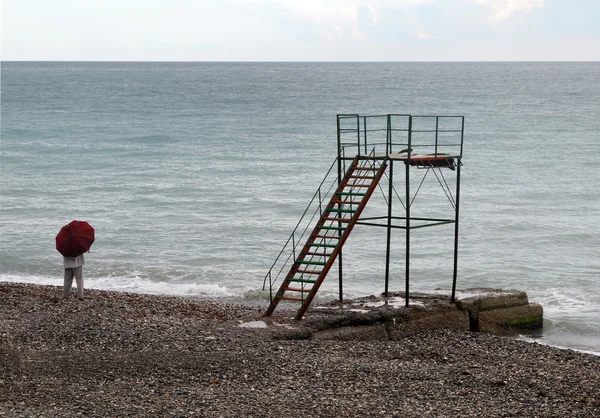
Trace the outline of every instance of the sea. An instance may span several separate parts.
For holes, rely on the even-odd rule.
[[[87,288],[265,303],[270,293],[262,287],[266,275],[337,155],[336,114],[464,115],[465,119],[460,198],[457,288],[489,287],[527,291],[530,301],[544,305],[544,330],[523,336],[524,340],[600,354],[600,62],[1,62],[0,273],[2,281],[62,285],[62,258],[55,248],[55,235],[70,220],[86,220],[95,227],[96,240],[86,257],[85,276]],[[344,298],[378,294],[384,291],[386,229],[358,225],[344,248]],[[411,292],[450,288],[452,279],[454,226],[443,225],[415,230],[411,235]],[[392,231],[389,290],[405,290],[405,232]],[[325,302],[339,297],[336,274],[326,280],[317,297]]]

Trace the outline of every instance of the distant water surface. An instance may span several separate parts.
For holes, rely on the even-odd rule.
[[[2,280],[61,285],[62,261],[53,244],[58,229],[72,219],[87,219],[96,229],[97,238],[87,259],[87,287],[152,293],[263,299],[262,280],[336,155],[336,113],[386,114],[393,113],[466,115],[465,145],[461,189],[459,287],[519,288],[544,307],[546,322],[539,342],[600,353],[600,177],[597,165],[600,148],[600,63],[169,63],[3,62],[1,78],[1,176],[0,271]],[[346,297],[382,293],[385,268],[385,234],[364,227],[354,232],[345,249]],[[428,290],[451,285],[453,229],[441,227],[414,232],[410,290]],[[391,289],[404,289],[403,234],[393,234]],[[318,296],[326,300],[337,296],[337,280],[330,278]]]

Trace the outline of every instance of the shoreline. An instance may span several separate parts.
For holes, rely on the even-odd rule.
[[[87,288],[86,286],[86,291],[90,290],[131,294],[147,295],[165,297],[179,297],[210,301],[217,303],[252,306],[261,307],[265,312],[269,304],[267,294],[261,295],[262,297],[253,296],[249,297],[242,294],[220,295],[200,294],[180,292],[169,292],[150,290],[151,291],[134,288],[127,288],[95,287]],[[546,321],[554,322],[555,318],[551,317],[554,314],[548,313],[548,309],[544,309],[544,329],[537,331],[525,331],[521,334],[512,336],[524,341],[546,345],[562,349],[573,350],[578,352],[600,356],[600,349],[597,345],[591,346],[585,343],[582,345],[572,341],[568,341],[568,335],[563,335],[558,339],[545,327],[549,324]],[[50,282],[43,282],[32,280],[28,280],[22,281],[10,279],[5,283],[28,284],[43,286],[60,287],[57,283],[56,276]],[[337,299],[333,294],[330,299],[322,298],[321,300],[316,299],[314,305],[319,306],[328,305]],[[345,299],[347,300],[371,297],[366,293],[362,295],[356,295]],[[542,303],[537,300],[534,300],[530,303]],[[0,277],[0,283],[4,281]],[[430,291],[422,291],[426,293]]]
[[[243,324],[261,319],[263,307],[178,296],[162,296],[89,289],[84,301],[60,299],[62,287],[0,282],[0,416],[82,415],[93,416],[306,416],[483,416],[596,416],[600,414],[600,356],[510,338],[458,331],[423,332],[397,341],[284,340],[274,338],[276,332],[289,326],[283,311],[269,320],[266,328],[239,327]]]

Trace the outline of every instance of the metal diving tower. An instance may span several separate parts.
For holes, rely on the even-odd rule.
[[[458,263],[459,204],[464,132],[464,116],[388,114],[376,115],[339,114],[337,118],[337,155],[298,223],[263,280],[263,289],[269,288],[270,304],[264,316],[271,316],[280,301],[289,301],[301,304],[295,318],[302,318],[331,269],[337,261],[339,292],[339,301],[343,300],[343,266],[342,249],[356,225],[386,228],[385,295],[389,292],[392,229],[405,230],[405,306],[409,307],[409,297],[411,250],[411,231],[416,229],[454,223],[453,267],[451,301],[455,301]],[[451,212],[443,216],[416,216],[411,209],[427,177],[434,177],[446,196]],[[364,211],[378,186],[384,194],[386,212],[376,216],[365,216]],[[395,215],[393,203],[396,199],[401,205],[401,216]],[[398,193],[395,176],[399,178],[405,191]],[[384,176],[387,180],[387,196],[380,183]],[[401,172],[397,174],[393,170],[399,163]]]

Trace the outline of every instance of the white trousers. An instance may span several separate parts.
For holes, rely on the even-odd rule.
[[[84,284],[83,277],[83,265],[75,268],[65,268],[64,279],[64,285],[63,294],[64,298],[68,299],[70,294],[71,286],[72,288],[73,277],[75,277],[77,286],[77,296],[79,299],[83,299],[83,288]]]

